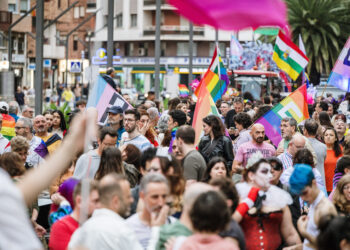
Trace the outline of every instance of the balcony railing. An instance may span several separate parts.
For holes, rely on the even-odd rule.
[[[144,6],[155,5],[156,5],[156,0],[144,0]],[[166,4],[166,0],[161,0],[161,4]]]
[[[182,26],[168,25],[165,25],[161,26],[161,35],[188,35],[189,33],[189,26]],[[145,35],[155,35],[155,26],[147,26],[149,27],[145,27],[143,33]],[[193,34],[196,35],[204,35],[204,27],[193,26]]]
[[[12,12],[11,12],[0,10],[0,30],[4,30],[2,31],[8,30],[8,29],[12,22]]]

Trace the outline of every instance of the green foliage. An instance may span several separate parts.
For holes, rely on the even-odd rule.
[[[309,60],[308,70],[310,74],[315,73],[329,74],[341,51],[350,33],[350,0],[285,0],[288,7],[288,18],[292,33],[292,39],[294,43],[298,44],[298,40],[299,34],[301,34]],[[316,72],[310,72],[310,70],[316,70]]]
[[[44,112],[49,109],[52,110],[59,110],[63,113],[67,128],[68,130],[69,124],[68,126],[69,114],[71,111],[71,109],[68,104],[69,104],[68,102],[64,102],[64,104],[60,107],[58,108],[55,103],[50,103],[50,105],[49,106],[45,108]]]

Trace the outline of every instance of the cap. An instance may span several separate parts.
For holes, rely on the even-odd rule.
[[[8,111],[9,107],[9,106],[6,102],[2,101],[0,103],[0,109],[6,111]]]
[[[306,186],[310,184],[315,177],[311,166],[306,164],[296,164],[295,163],[293,172],[289,180],[290,190],[291,192],[295,194],[299,194],[303,191]]]
[[[118,106],[113,106],[108,109],[108,113],[117,114],[123,114],[124,112],[122,108]]]

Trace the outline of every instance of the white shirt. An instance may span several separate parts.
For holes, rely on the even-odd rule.
[[[87,249],[92,250],[96,249],[97,250],[118,249],[123,250],[143,250],[137,239],[134,233],[128,226],[123,218],[116,213],[111,210],[104,208],[100,209],[96,209],[93,213],[92,217],[83,224],[83,226],[76,230],[72,236],[67,249],[74,249],[80,246],[86,247]]]
[[[307,227],[306,229],[307,233],[316,238],[319,233],[319,231],[317,225],[316,226],[314,215],[315,217],[315,208],[324,197],[324,194],[321,192],[320,191],[317,197],[314,202],[310,205],[308,215],[308,222]],[[303,250],[312,250],[313,248],[308,247],[309,241],[306,239],[304,239],[303,248]]]
[[[4,170],[0,169],[0,198],[1,202],[0,209],[0,249],[8,249],[15,250],[19,249],[24,250],[33,250],[42,249],[42,246],[35,234],[31,224],[29,220],[26,207],[24,203],[22,195],[12,181],[8,175]]]
[[[6,146],[8,146],[9,142],[9,140],[0,134],[0,154],[3,154],[5,151]]]

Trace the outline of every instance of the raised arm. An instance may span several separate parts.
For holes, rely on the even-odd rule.
[[[79,151],[83,151],[86,133],[87,123],[90,123],[88,134],[92,137],[96,132],[96,111],[91,110],[76,117],[70,127],[69,133],[67,135],[59,148],[43,163],[36,168],[26,173],[26,174],[17,185],[23,196],[26,203],[30,204],[34,201],[41,191],[48,187],[65,169],[69,167],[71,162]]]

